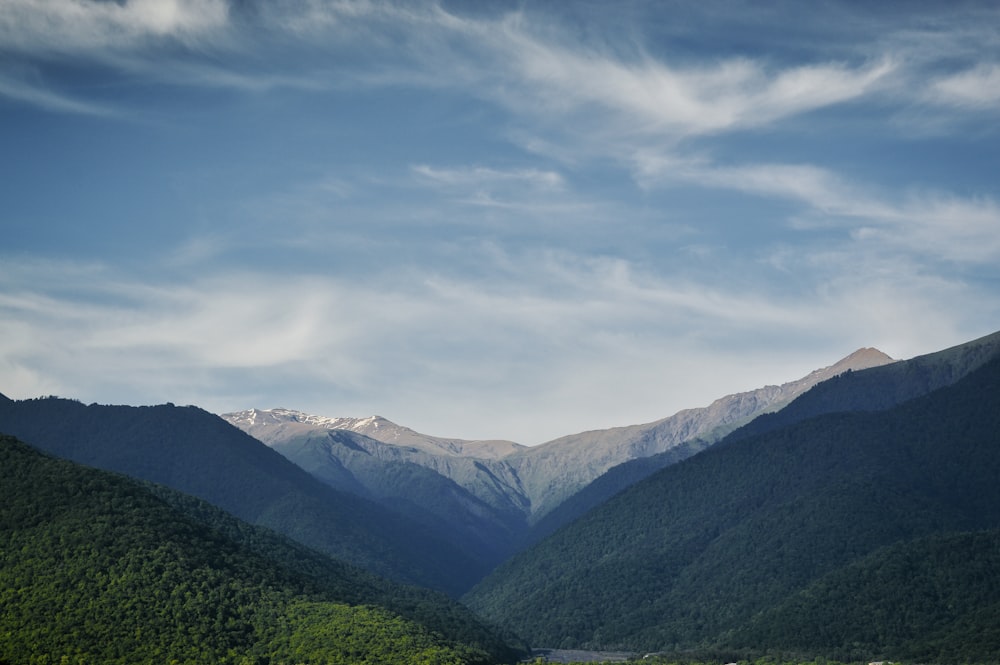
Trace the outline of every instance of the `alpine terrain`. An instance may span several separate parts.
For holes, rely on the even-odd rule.
[[[707,407],[685,410],[656,422],[574,434],[531,448],[507,441],[468,441],[427,436],[379,417],[357,418],[326,418],[288,409],[253,409],[221,416],[226,420],[260,440],[333,487],[381,502],[433,528],[447,528],[464,551],[490,567],[535,537],[531,527],[537,523],[546,533],[574,518],[597,503],[575,502],[573,508],[553,513],[565,501],[612,468],[633,460],[653,459],[644,474],[698,452],[757,415],[779,409],[815,385],[845,372],[893,363],[891,357],[867,347],[798,380],[720,398]],[[613,492],[600,494],[602,500],[626,486],[615,483]]]

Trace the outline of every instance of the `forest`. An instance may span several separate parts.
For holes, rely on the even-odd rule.
[[[445,597],[419,591],[395,593],[367,574],[335,563],[261,530],[229,522],[228,529],[244,530],[243,541],[258,539],[261,547],[252,548],[177,510],[150,488],[125,477],[49,457],[12,438],[1,437],[0,464],[4,475],[0,511],[0,657],[10,663],[335,663],[492,663],[511,660],[516,653]],[[424,616],[426,624],[374,603],[388,595],[411,616]],[[305,555],[302,571],[288,566],[299,557],[289,557],[289,549]],[[205,515],[214,515],[212,508],[202,505]]]

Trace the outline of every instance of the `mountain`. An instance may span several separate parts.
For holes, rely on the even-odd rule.
[[[446,531],[460,549],[489,569],[511,554],[513,545],[526,528],[526,499],[517,487],[515,474],[500,458],[521,447],[508,442],[475,442],[429,437],[377,417],[362,419],[324,418],[286,409],[264,410],[255,409],[221,416],[229,422],[267,443],[275,450],[332,487],[379,502],[421,524]]]
[[[905,362],[873,368],[863,372],[844,372],[812,389],[780,411],[758,418],[741,430],[741,437],[773,430],[817,415],[845,411],[874,411],[889,408],[942,387],[952,384],[1000,354],[1000,331],[938,352],[917,357]]]
[[[0,435],[0,466],[5,476],[0,488],[0,543],[4,543],[0,573],[0,662],[91,662],[114,663],[157,662],[223,663],[432,662],[481,663],[513,660],[514,652],[462,607],[442,596],[389,582],[315,552],[270,531],[241,522],[206,503],[161,486],[144,485],[126,477],[50,457],[10,437]]]
[[[858,576],[877,563],[863,563],[883,548],[897,546],[921,559],[920,539],[1000,529],[1000,357],[953,369],[951,377],[967,372],[959,381],[884,410],[829,413],[745,437],[738,431],[719,444],[642,480],[526,551],[512,557],[463,598],[471,607],[535,644],[557,647],[617,648],[656,651],[711,645],[750,649],[765,644],[828,657],[863,648],[867,654],[895,658],[907,653],[937,653],[943,663],[958,659],[936,648],[935,635],[914,630],[913,612],[948,618],[954,628],[963,618],[976,617],[979,628],[995,607],[994,596],[972,595],[960,601],[939,592],[917,598],[861,584]],[[854,580],[863,606],[883,608],[867,617],[867,633],[851,627],[858,614],[812,601],[809,593],[832,588],[829,580]],[[957,567],[943,574],[957,586],[998,583],[1000,571],[987,562],[980,569]],[[824,611],[832,616],[800,615],[795,637],[771,643],[784,619],[798,611]],[[981,636],[980,655],[1000,651],[994,622]],[[913,610],[892,605],[892,597],[927,604]],[[915,588],[934,589],[942,581],[920,578]],[[888,366],[903,376],[912,371],[899,363]],[[934,566],[910,567],[916,577]],[[824,630],[810,634],[808,627],[822,626]]]
[[[363,418],[332,418],[312,415],[288,409],[279,408],[268,410],[250,409],[245,411],[222,415],[226,420],[258,439],[286,440],[318,430],[333,430],[354,432],[378,441],[416,450],[433,455],[468,457],[484,459],[498,459],[526,448],[513,442],[500,440],[472,441],[428,436],[391,422],[379,416]]]
[[[788,384],[787,399],[772,406],[753,419],[742,418],[727,427],[735,431],[734,423],[746,422],[730,440],[780,428],[819,414],[843,411],[884,409],[955,382],[1000,352],[1000,332],[944,350],[917,357],[905,362],[889,362],[888,357],[874,349],[861,349],[833,366],[814,372],[801,381]],[[537,542],[638,481],[706,447],[705,439],[695,439],[654,455],[632,459],[613,467],[534,523],[524,537],[525,546]],[[716,404],[723,407],[732,397],[719,399]]]
[[[518,453],[507,460],[514,467],[531,503],[531,521],[536,522],[568,498],[613,467],[629,461],[673,451],[669,459],[675,461],[710,445],[759,414],[778,410],[815,385],[845,372],[892,363],[894,359],[875,349],[866,348],[858,350],[832,365],[812,372],[803,378],[777,386],[771,385],[754,390],[721,397],[707,407],[683,410],[671,416],[651,423],[586,432],[563,437]]]
[[[731,644],[746,644],[760,650],[778,647],[791,652],[819,648],[834,653],[838,660],[849,661],[880,652],[909,662],[1000,663],[1000,626],[995,619],[1000,615],[1000,529],[967,533],[934,535],[876,550],[873,554],[825,576],[783,602],[753,618],[749,625],[727,640]]]
[[[165,485],[203,499],[250,523],[271,527],[310,546],[390,578],[458,595],[483,575],[486,567],[454,546],[446,536],[375,503],[349,493],[334,490],[271,449],[216,416],[195,407],[158,406],[144,407],[86,405],[70,400],[51,398],[24,401],[0,400],[0,431],[16,436],[47,452],[84,464],[118,472]]]
[[[724,397],[705,408],[687,410],[656,422],[571,435],[532,448],[505,441],[467,441],[426,436],[377,416],[366,418],[328,418],[286,409],[254,409],[222,415],[225,420],[264,442],[331,486],[382,502],[424,523],[447,527],[464,550],[489,565],[497,563],[517,548],[531,524],[555,509],[569,497],[617,464],[658,455],[656,464],[673,463],[705,447],[757,414],[778,409],[817,383],[847,371],[889,363],[893,360],[875,349],[860,349],[832,366],[818,370],[797,381]],[[582,513],[562,511],[560,524]]]

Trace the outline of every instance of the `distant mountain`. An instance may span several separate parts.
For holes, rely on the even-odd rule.
[[[587,432],[568,436],[522,451],[506,460],[514,467],[531,503],[531,522],[537,521],[579,490],[613,467],[628,461],[674,451],[668,458],[675,462],[682,455],[691,454],[710,445],[759,414],[778,410],[817,384],[845,372],[893,363],[893,359],[876,349],[866,348],[854,352],[831,366],[814,371],[803,378],[776,386],[769,386],[720,398],[707,407],[689,409],[652,423]]]
[[[506,442],[475,442],[429,437],[377,417],[363,419],[323,418],[287,409],[263,410],[255,409],[221,416],[229,422],[261,440],[330,486],[374,500],[419,522],[447,532],[451,541],[486,568],[491,568],[508,556],[526,527],[527,499],[519,489],[513,472],[499,457],[520,446]]]
[[[854,371],[841,373],[804,394],[779,412],[762,416],[740,430],[741,437],[773,430],[821,414],[852,411],[875,411],[886,409],[956,382],[1000,354],[1000,331],[938,352],[916,357],[905,362],[872,368],[862,372]]]
[[[941,351],[917,357],[905,362],[885,362],[889,357],[874,349],[861,349],[834,366],[813,373],[803,381],[790,384],[786,399],[753,416],[734,421],[725,428],[736,431],[730,440],[780,428],[820,414],[842,411],[875,411],[885,409],[955,382],[1000,353],[1000,332]],[[610,469],[534,523],[524,538],[525,544],[533,544],[597,506],[632,484],[706,447],[706,439],[693,439],[658,454],[632,459]],[[715,403],[724,406],[731,398],[723,398]],[[733,427],[738,423],[746,423],[741,428]]]
[[[337,492],[279,454],[215,416],[195,407],[139,407],[86,405],[70,400],[50,398],[24,401],[0,400],[0,432],[10,433],[50,453],[88,465],[159,483],[201,498],[249,522],[271,527],[308,545],[393,579],[459,594],[483,575],[487,567],[452,544],[446,535],[351,493]]]
[[[321,663],[336,662],[432,662],[483,663],[514,660],[513,650],[457,603],[437,594],[391,583],[327,557],[265,529],[245,524],[193,497],[45,455],[11,437],[0,435],[0,463],[5,479],[0,485],[0,540],[3,544],[0,584],[0,662],[202,663],[275,662]]]
[[[361,434],[378,441],[408,448],[434,455],[469,457],[484,459],[499,459],[526,447],[513,442],[500,440],[474,441],[428,436],[391,422],[379,416],[363,418],[334,418],[312,415],[290,409],[279,408],[267,410],[253,409],[224,415],[223,418],[260,440],[289,440],[298,435],[311,433],[317,430],[340,430]]]
[[[709,645],[748,649],[765,645],[813,655],[899,658],[906,654],[934,654],[937,663],[964,659],[937,647],[956,636],[921,632],[913,613],[942,618],[941,630],[958,629],[964,620],[976,620],[962,629],[977,640],[971,662],[996,662],[1000,639],[995,623],[996,595],[972,594],[960,599],[939,588],[945,582],[962,587],[1000,584],[995,557],[979,566],[958,566],[929,579],[931,549],[921,539],[1000,529],[1000,356],[970,364],[962,363],[941,375],[964,376],[954,383],[882,411],[827,413],[752,436],[734,432],[729,439],[639,482],[501,566],[464,598],[473,608],[538,645],[659,651]],[[858,610],[837,611],[811,593],[839,599],[830,580],[853,583],[851,602],[879,610],[866,617],[864,631],[857,630]],[[922,563],[882,577],[882,587],[861,584],[861,577],[878,565],[877,551],[895,545],[884,565],[900,565],[914,556]],[[906,375],[913,370],[900,363],[850,375],[888,370]],[[895,587],[910,571],[917,597]],[[780,640],[783,622],[794,614],[793,628]],[[894,604],[893,599],[921,604],[915,608]]]
[[[687,410],[653,423],[575,434],[532,448],[505,441],[467,441],[426,436],[377,416],[366,418],[326,418],[288,409],[250,410],[222,415],[224,419],[264,442],[333,487],[383,502],[425,523],[447,526],[464,549],[486,563],[496,563],[516,549],[531,525],[590,482],[618,464],[661,454],[656,463],[672,463],[698,451],[754,416],[781,407],[817,383],[844,372],[889,363],[893,360],[875,349],[860,349],[832,366],[818,370],[797,381],[721,398],[706,408]],[[583,512],[564,511],[559,525]]]

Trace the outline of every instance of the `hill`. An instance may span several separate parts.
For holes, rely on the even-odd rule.
[[[429,592],[403,588],[309,550],[271,532],[242,523],[197,500],[161,487],[153,488],[121,476],[49,457],[8,436],[0,436],[0,462],[5,478],[0,487],[0,540],[4,553],[0,573],[0,661],[21,663],[66,662],[134,663],[139,662],[241,663],[416,662],[485,663],[511,659],[513,652],[456,603]]]
[[[205,500],[250,523],[267,526],[319,550],[390,578],[445,591],[456,596],[467,588],[487,570],[473,558],[461,552],[446,536],[384,507],[354,495],[332,489],[263,444],[198,407],[165,406],[143,407],[84,405],[71,400],[48,398],[22,401],[0,400],[0,432],[10,433],[53,455],[172,487]]]
[[[954,384],[881,412],[836,413],[815,417],[762,434],[734,438],[648,477],[535,546],[506,562],[464,598],[474,608],[539,645],[656,651],[704,645],[754,646],[748,626],[756,615],[781,606],[826,576],[841,571],[883,547],[911,542],[924,537],[1000,527],[1000,438],[1000,361],[995,356]],[[927,634],[876,645],[890,657],[929,648]],[[833,647],[816,637],[796,646],[811,654],[828,654]],[[892,632],[880,624],[900,620],[899,616],[869,616],[877,631]],[[988,612],[989,607],[972,599],[968,613]],[[847,643],[871,644],[845,628]]]

